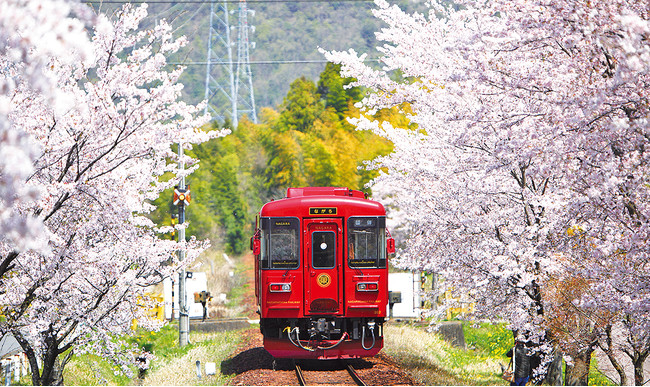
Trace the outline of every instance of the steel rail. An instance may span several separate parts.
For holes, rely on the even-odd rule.
[[[302,370],[300,366],[294,360],[294,366],[297,378],[298,378],[298,382],[300,386],[306,386],[306,384]]]
[[[366,383],[361,380],[361,379],[354,368],[349,364],[347,364],[346,368],[348,372],[352,378],[358,386],[366,386]]]

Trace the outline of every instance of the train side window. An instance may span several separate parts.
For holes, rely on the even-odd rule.
[[[336,262],[336,258],[335,254],[336,250],[335,241],[335,233],[332,231],[316,231],[312,233],[312,266],[316,269],[330,269],[335,267]]]
[[[351,217],[348,221],[348,264],[350,268],[386,268],[386,263],[385,217]]]
[[[299,221],[297,218],[262,218],[262,244],[261,265],[262,269],[294,269],[299,267],[300,244]]]

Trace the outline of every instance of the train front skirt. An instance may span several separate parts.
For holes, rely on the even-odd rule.
[[[330,359],[348,359],[353,358],[368,357],[376,355],[383,348],[383,337],[376,338],[374,345],[369,349],[364,349],[360,340],[343,340],[338,345],[334,345],[340,340],[332,340],[320,341],[317,346],[309,347],[314,350],[306,350],[295,345],[290,340],[264,337],[264,347],[273,357],[278,358],[311,359],[319,359],[323,360]],[[306,346],[315,343],[302,342]],[[371,343],[365,343],[368,347]],[[321,349],[326,347],[331,349]]]

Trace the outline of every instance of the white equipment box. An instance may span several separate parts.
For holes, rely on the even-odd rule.
[[[401,295],[401,302],[393,304],[392,318],[420,318],[421,306],[420,273],[389,273],[388,286],[389,292],[399,292]],[[390,317],[390,303],[388,314]]]
[[[207,280],[205,272],[188,272],[188,277],[186,280],[186,288],[187,304],[189,308],[189,318],[203,318],[203,308],[201,303],[194,303],[194,293],[199,293],[202,291],[207,291]],[[164,287],[164,296],[165,316],[166,320],[171,318],[172,304],[172,284],[170,278],[165,278],[163,283]],[[174,318],[179,318],[179,302],[178,277],[175,277],[173,285]]]

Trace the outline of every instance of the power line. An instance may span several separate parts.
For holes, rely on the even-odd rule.
[[[116,0],[85,0],[84,2],[88,4],[140,4],[144,3],[151,4],[209,4],[213,2],[212,0],[136,0],[132,1]],[[369,3],[375,0],[294,0],[246,0],[247,3],[318,3],[322,2],[331,3]],[[218,2],[235,3],[239,3],[241,0],[221,0]]]
[[[249,55],[249,42],[248,31],[254,29],[248,25],[248,12],[247,3],[314,3],[327,3],[340,4],[347,3],[368,4],[374,0],[179,0],[80,0],[88,5],[99,7],[103,5],[152,4],[170,5],[169,9],[163,13],[171,12],[179,7],[183,10],[187,4],[196,4],[190,17],[185,19],[181,26],[189,22],[204,9],[204,5],[210,5],[207,56],[206,61],[186,61],[170,62],[169,65],[179,66],[205,67],[205,89],[206,111],[210,110],[216,118],[222,121],[229,115],[235,124],[240,113],[247,113],[256,123],[256,112],[251,69],[251,65],[276,65],[289,64],[293,65],[322,64],[329,63],[324,59],[263,60],[251,61]],[[230,26],[229,17],[228,4],[239,4],[239,10],[236,25]],[[231,40],[231,30],[236,31],[237,43]],[[232,47],[237,47],[237,58],[232,58]],[[197,34],[199,29],[197,24],[195,31]],[[374,63],[379,60],[369,60]]]

